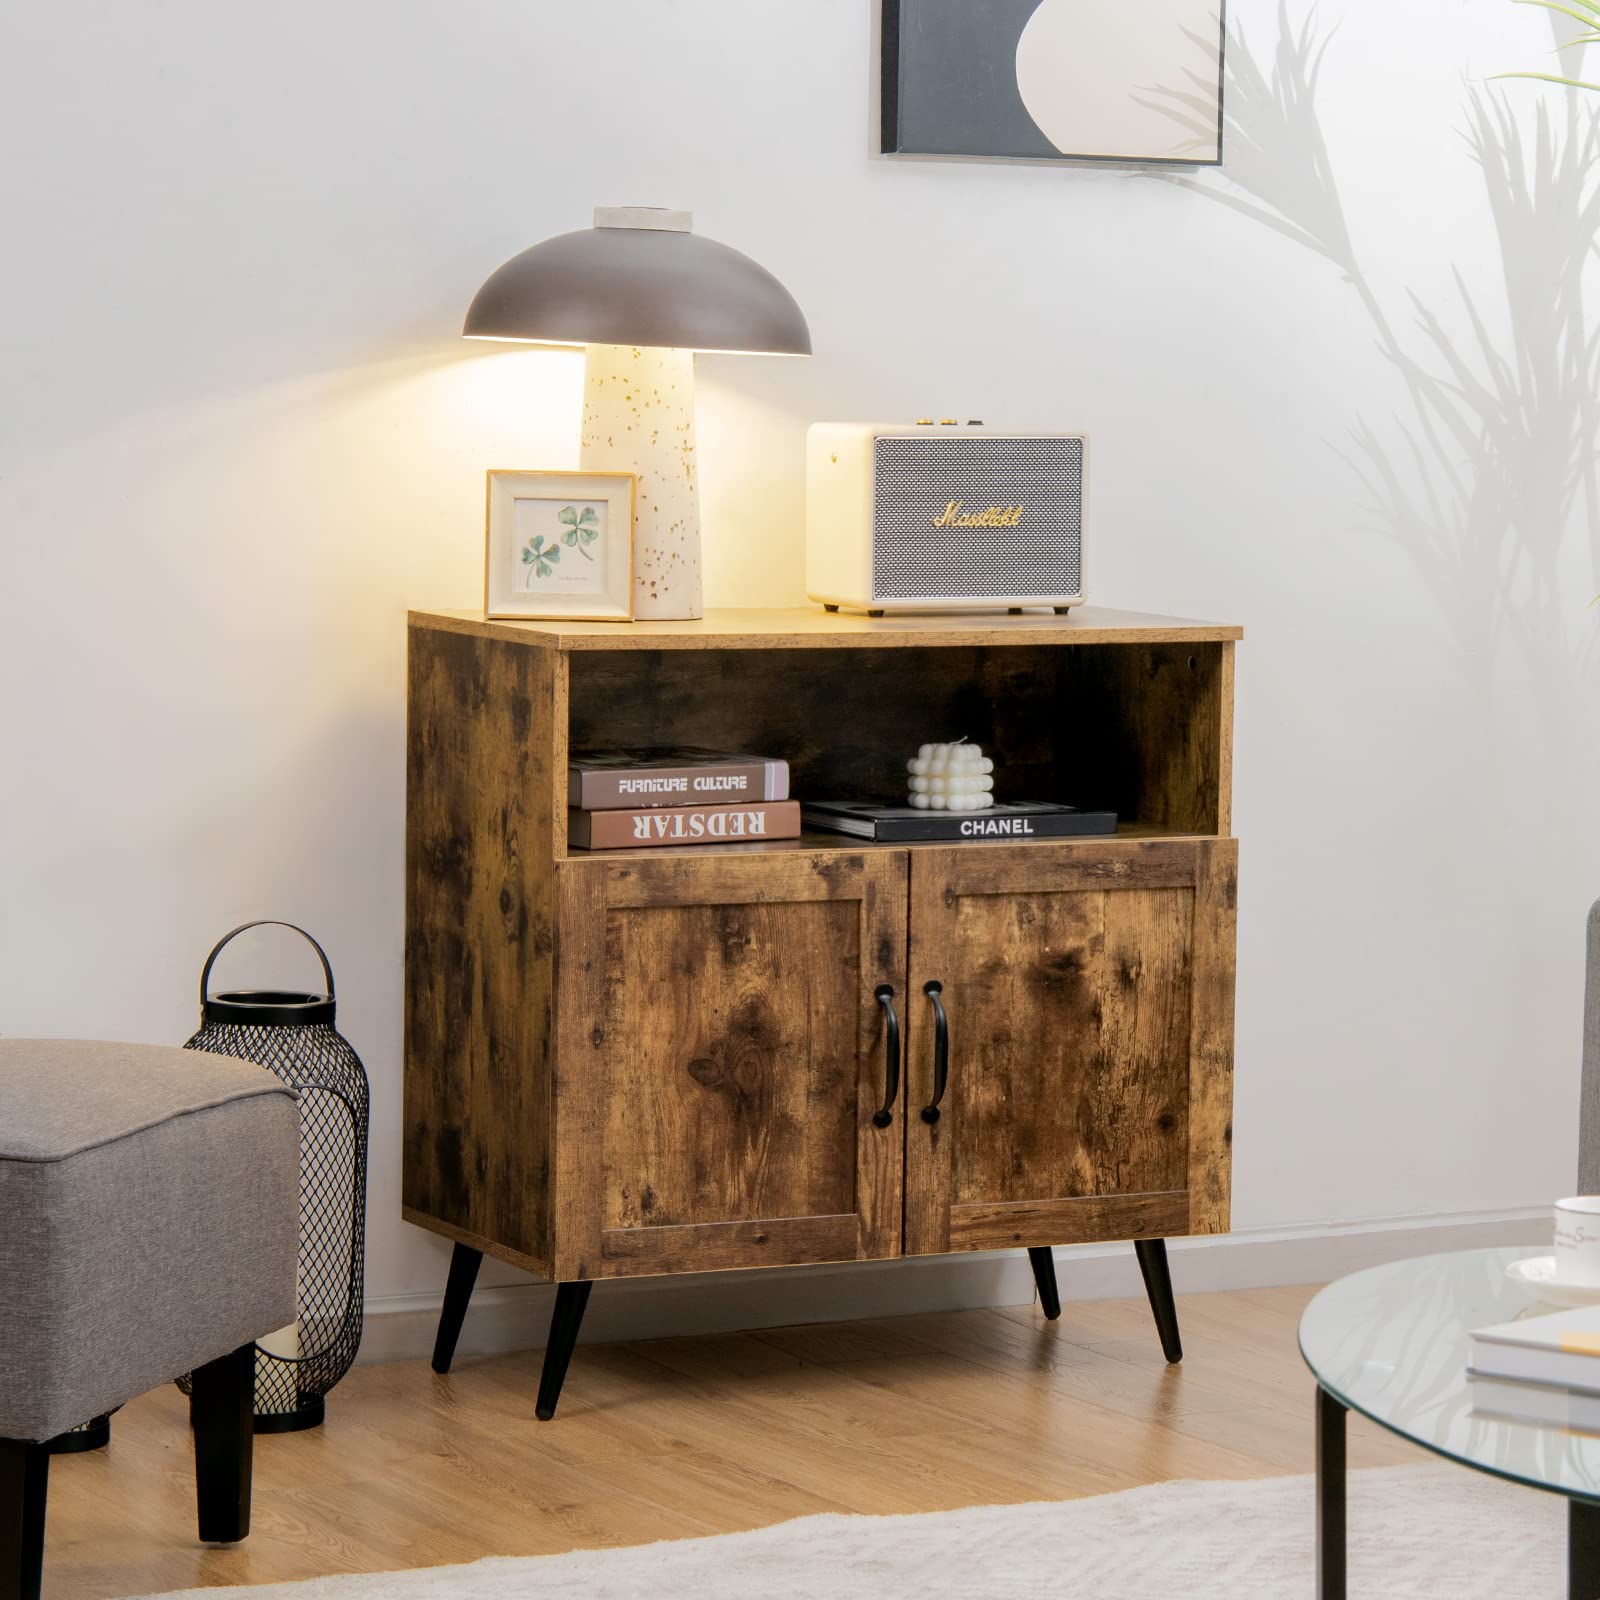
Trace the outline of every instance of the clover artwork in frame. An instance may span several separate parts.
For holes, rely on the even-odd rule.
[[[632,617],[632,540],[636,478],[630,473],[490,470],[487,477],[485,615],[492,618],[629,621]]]

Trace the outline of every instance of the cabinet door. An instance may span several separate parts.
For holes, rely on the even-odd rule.
[[[887,1016],[874,991],[887,984],[903,1018],[907,866],[903,852],[844,855],[773,854],[753,853],[571,860],[561,866],[554,1150],[556,1166],[556,1276],[574,1279],[893,1256],[901,1251],[903,1111],[898,1099],[887,1126],[874,1125],[886,1094]]]
[[[906,1250],[913,1253],[1226,1231],[1229,1215],[1236,845],[1233,840],[1113,840],[921,851],[912,858],[906,1200]],[[936,1121],[922,1113],[935,1096],[936,1012],[924,988],[933,982],[948,1020],[948,1078]]]

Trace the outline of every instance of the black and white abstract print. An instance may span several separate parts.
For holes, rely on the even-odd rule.
[[[888,153],[1023,159],[1091,159],[1213,164],[1221,160],[1223,0],[883,0],[882,148]]]

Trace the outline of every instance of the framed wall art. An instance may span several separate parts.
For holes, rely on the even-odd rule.
[[[888,154],[1003,159],[1092,160],[1217,164],[1222,160],[1224,0],[882,0],[881,149]]]
[[[631,473],[490,470],[487,475],[485,614],[491,618],[519,618],[626,621],[632,619],[633,527],[636,477]]]

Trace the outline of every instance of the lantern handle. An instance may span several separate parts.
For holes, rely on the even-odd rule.
[[[319,958],[327,985],[327,996],[330,1001],[335,999],[334,979],[328,958],[320,943],[308,932],[297,925],[276,919],[259,919],[238,926],[223,937],[212,949],[205,961],[200,978],[200,999],[202,1011],[206,1003],[209,977],[216,959],[225,946],[244,931],[263,926],[278,926],[288,928],[299,934],[310,943]]]

